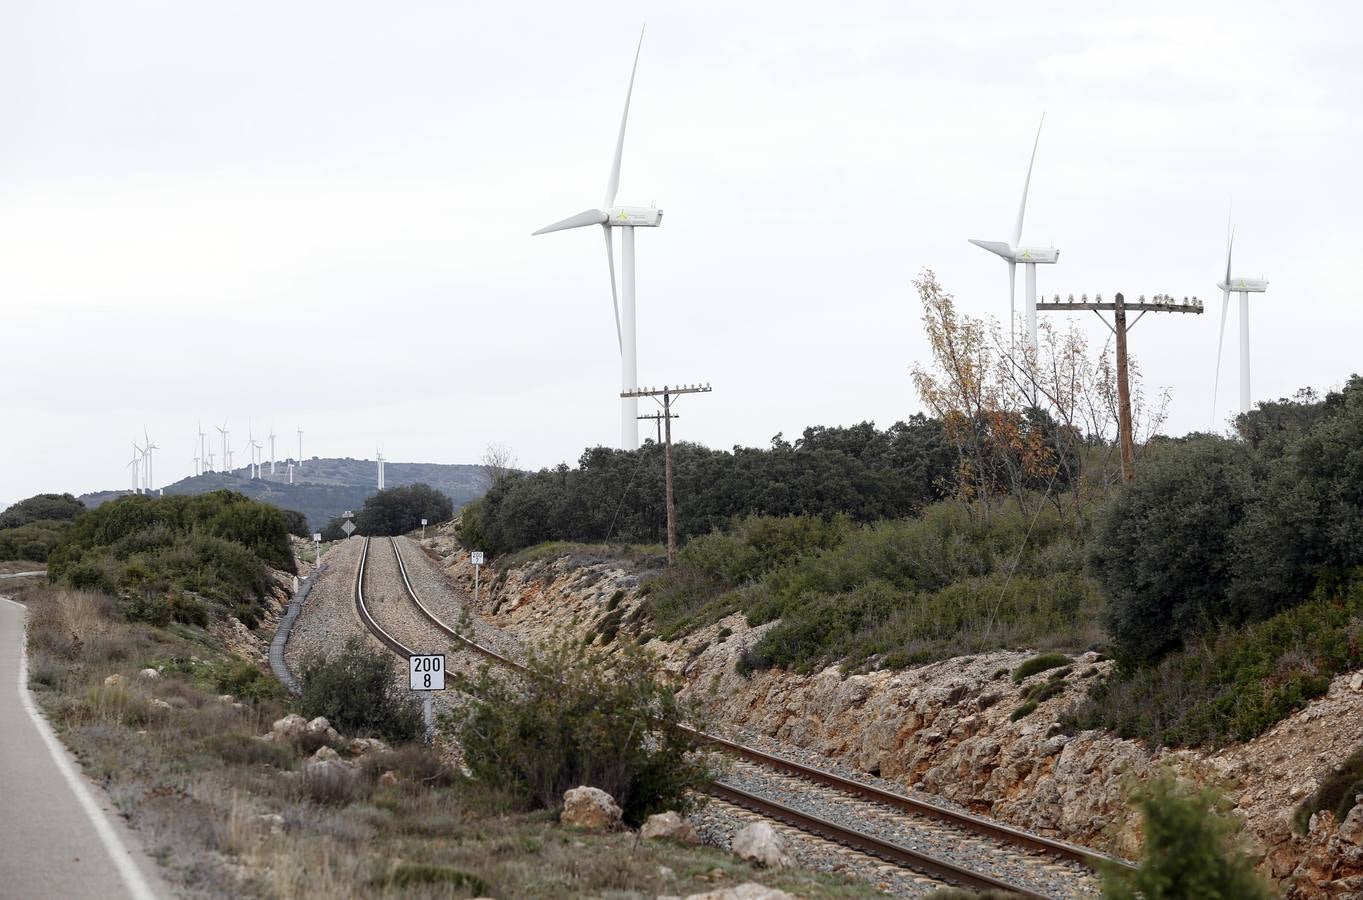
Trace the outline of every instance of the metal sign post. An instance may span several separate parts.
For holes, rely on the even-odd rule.
[[[414,691],[423,692],[423,711],[426,743],[432,742],[434,731],[434,691],[445,689],[445,654],[429,654],[409,656],[409,688]]]
[[[484,553],[481,551],[471,551],[471,560],[475,570],[475,584],[474,603],[476,608],[479,598],[480,576],[480,569],[484,562]]]
[[[354,513],[350,510],[346,510],[343,514],[344,521],[341,528],[345,533],[348,540],[351,537],[356,529],[356,527],[351,520]]]
[[[422,526],[421,535],[422,539],[424,539],[425,531],[426,526],[428,521],[427,518],[421,518],[421,528]]]

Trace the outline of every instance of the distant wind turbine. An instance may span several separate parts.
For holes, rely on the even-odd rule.
[[[144,454],[139,446],[134,442],[132,442],[133,452],[132,460],[128,463],[128,467],[131,473],[131,492],[135,494],[140,493],[140,477]]]
[[[275,444],[277,435],[273,432],[273,427],[272,425],[268,437],[270,444],[270,471],[271,475],[274,475],[276,471],[275,466],[276,452],[275,454]]]
[[[1218,390],[1225,326],[1228,312],[1230,293],[1234,291],[1239,293],[1240,340],[1240,412],[1247,412],[1251,409],[1250,383],[1249,293],[1266,293],[1268,282],[1264,280],[1232,277],[1232,258],[1234,231],[1229,233],[1225,273],[1222,281],[1217,284],[1223,294],[1223,306],[1218,341],[1217,361],[1212,402],[1214,418]]]
[[[297,461],[299,470],[301,473],[303,466],[303,458],[302,441],[303,431],[300,425],[297,427],[298,445],[298,457]]]
[[[1015,225],[1010,243],[970,239],[971,243],[1003,258],[1008,262],[1008,271],[1010,306],[1010,341],[1015,344],[1016,315],[1015,304],[1015,269],[1018,262],[1025,264],[1026,307],[1025,312],[1028,343],[1033,348],[1037,347],[1036,265],[1057,263],[1059,250],[1053,247],[1046,248],[1021,246],[1021,238],[1031,177],[1044,118],[1044,113],[1036,135]]]
[[[145,447],[143,448],[145,461],[145,483],[144,487],[147,492],[154,491],[153,458],[153,451],[161,448],[151,440],[145,426],[144,427],[144,437],[147,442]]]
[[[630,391],[638,388],[635,303],[635,227],[658,227],[663,214],[657,207],[614,206],[619,183],[628,115],[643,37],[642,29],[629,82],[612,164],[608,177],[602,208],[589,209],[536,231],[535,235],[593,225],[601,225],[606,247],[618,343],[621,356],[621,390]],[[637,397],[628,397],[621,400],[621,448],[628,450],[638,449]],[[620,228],[622,257],[621,298],[617,298],[612,228]]]
[[[211,455],[207,451],[206,439],[207,433],[203,432],[201,420],[198,420],[197,427],[197,433],[199,440],[199,458],[202,464],[207,466],[207,469],[201,469],[200,474],[211,469]]]

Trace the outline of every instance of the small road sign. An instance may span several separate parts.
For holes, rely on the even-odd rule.
[[[351,521],[346,520],[340,528],[346,533],[347,537],[351,536],[356,529],[356,526]]]
[[[314,533],[312,537],[315,542],[320,542],[322,538],[320,531],[319,533]]]
[[[429,521],[425,518],[421,518],[421,524],[423,527],[427,525]]]
[[[484,553],[481,551],[471,551],[471,561],[473,565],[480,566],[484,564]]]
[[[409,683],[410,689],[420,691],[445,689],[445,657],[442,653],[431,655],[414,655],[409,658]]]

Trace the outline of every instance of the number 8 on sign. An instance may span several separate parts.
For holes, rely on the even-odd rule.
[[[414,655],[409,658],[409,686],[411,690],[445,690],[445,658],[443,654],[434,655]]]

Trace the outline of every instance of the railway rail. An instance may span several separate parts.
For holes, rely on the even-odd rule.
[[[797,778],[835,789],[848,796],[937,821],[957,829],[1033,854],[1096,869],[1102,866],[1130,867],[1129,863],[1079,846],[1034,834],[958,810],[921,800],[735,742],[723,737],[682,726],[700,744]],[[1009,891],[1022,897],[1043,898],[1053,896],[996,876],[970,868],[734,786],[715,781],[705,787],[706,792],[719,799],[863,853],[961,887]],[[456,644],[491,661],[526,675],[532,671],[516,660],[467,638],[438,617],[414,590],[396,538],[388,538],[407,596],[431,625]],[[368,607],[363,586],[371,539],[365,537],[356,569],[354,595],[357,614],[366,627],[394,653],[407,659],[415,652],[379,624]]]

